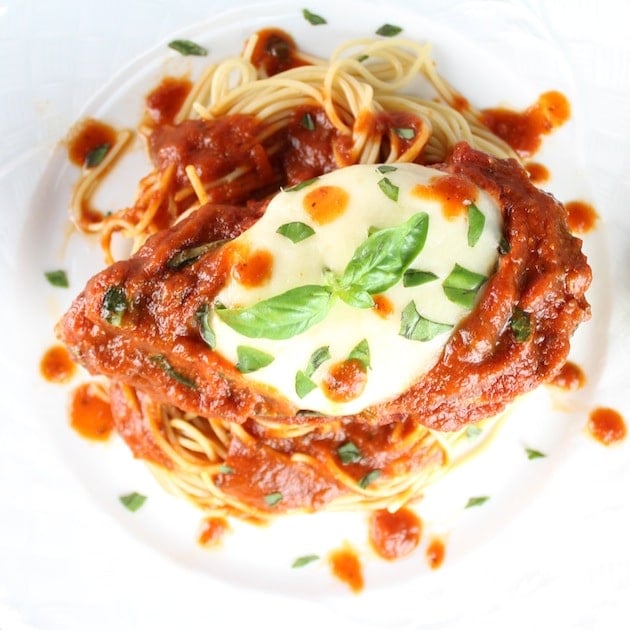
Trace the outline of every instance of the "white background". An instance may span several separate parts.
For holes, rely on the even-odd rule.
[[[20,390],[19,376],[12,367],[18,350],[10,325],[2,325],[1,390],[7,405],[0,419],[0,629],[29,628],[178,628],[243,627],[253,623],[262,628],[368,627],[435,628],[630,628],[630,502],[630,440],[615,448],[606,448],[586,439],[529,506],[494,539],[458,563],[435,573],[435,591],[447,593],[454,605],[440,619],[423,617],[423,592],[410,592],[318,602],[239,590],[190,572],[153,550],[137,544],[86,496],[86,491],[44,436],[39,419],[15,413],[10,394]],[[2,311],[11,310],[8,275],[15,273],[12,256],[32,190],[53,148],[79,114],[86,100],[121,67],[178,28],[206,19],[223,5],[213,0],[75,2],[33,1],[0,3],[0,250]],[[572,66],[579,88],[578,108],[591,189],[609,239],[615,301],[604,379],[596,393],[596,403],[618,409],[630,422],[627,369],[630,331],[630,42],[630,10],[627,2],[548,1],[510,2],[516,16],[534,16],[558,42]],[[452,1],[398,2],[441,20],[471,11],[494,11],[507,3]],[[311,1],[307,7],[317,13],[319,2]]]

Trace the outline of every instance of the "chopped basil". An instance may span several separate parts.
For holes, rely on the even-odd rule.
[[[504,255],[510,252],[511,247],[509,242],[505,236],[502,236],[500,240],[497,248],[500,255]]]
[[[69,288],[69,282],[67,277],[66,270],[59,269],[55,270],[44,272],[45,277],[50,284],[55,287],[62,288]]]
[[[534,449],[529,448],[525,448],[527,456],[528,459],[531,460],[539,458],[545,458],[546,454]]]
[[[361,63],[369,58],[369,55],[365,54],[362,54],[358,56],[356,60]]]
[[[387,37],[391,37],[396,35],[400,33],[403,29],[398,26],[386,23],[384,24],[376,30],[376,34]]]
[[[483,231],[485,224],[485,216],[473,202],[468,205],[468,229],[467,238],[469,247],[474,247],[477,243]]]
[[[269,494],[265,495],[264,499],[266,504],[270,507],[274,507],[283,500],[283,496],[281,492],[274,492]]]
[[[302,370],[297,370],[295,378],[295,391],[299,398],[303,398],[317,387],[316,383]]]
[[[108,288],[104,295],[101,310],[101,317],[110,324],[117,327],[121,327],[123,317],[128,308],[128,301],[125,292],[123,288],[115,285]]]
[[[141,508],[144,504],[147,498],[147,497],[143,495],[136,492],[131,493],[126,495],[119,496],[119,500],[123,506],[132,512],[135,512]]]
[[[352,349],[348,357],[349,361],[353,359],[360,361],[363,366],[366,370],[371,368],[370,350],[369,345],[367,339],[363,339]]]
[[[181,39],[170,41],[167,46],[185,56],[206,56],[208,53],[207,49],[191,40]]]
[[[300,122],[301,126],[307,130],[311,131],[315,130],[316,126],[315,121],[312,115],[307,112],[302,117]]]
[[[199,325],[200,334],[202,338],[209,347],[214,350],[216,347],[216,336],[211,326],[210,320],[211,308],[207,303],[203,303],[198,309],[195,314],[195,318]]]
[[[469,425],[466,429],[466,436],[470,438],[474,438],[478,437],[481,433],[482,432],[480,428],[478,426],[474,425]]]
[[[409,268],[404,272],[402,281],[404,287],[415,287],[435,280],[439,277],[432,272]]]
[[[331,357],[330,351],[328,346],[322,346],[313,352],[309,360],[308,365],[306,369],[306,373],[309,377],[313,375],[316,370],[326,361],[330,359]]]
[[[300,242],[315,234],[315,230],[307,224],[296,220],[295,222],[291,222],[280,225],[276,231],[279,234],[286,237],[294,243]]]
[[[170,269],[177,270],[193,263],[205,254],[217,248],[227,241],[223,240],[219,240],[182,250],[174,254],[166,263]]]
[[[412,300],[403,310],[401,316],[401,326],[399,332],[400,335],[408,339],[422,342],[429,341],[441,334],[451,330],[453,326],[449,324],[435,322],[420,315],[417,310],[415,303]]]
[[[371,471],[365,475],[359,480],[358,485],[364,489],[378,478],[380,477],[382,473],[380,469],[376,469]]]
[[[99,165],[103,160],[107,154],[109,150],[111,145],[109,143],[105,143],[96,147],[89,151],[85,158],[84,165],[87,168],[93,168]]]
[[[219,472],[222,474],[234,474],[235,470],[234,468],[228,465],[224,464],[222,464],[219,468]]]
[[[520,343],[528,341],[532,335],[533,329],[530,314],[517,307],[514,307],[512,315],[509,324],[516,341]]]
[[[245,374],[253,372],[263,368],[275,361],[273,356],[265,352],[249,346],[241,346],[243,345],[237,347],[237,356],[238,358],[236,367],[240,372]]]
[[[216,311],[217,316],[229,326],[238,332],[250,338],[288,339],[306,330],[323,319],[327,314],[332,304],[332,290],[328,287],[316,285],[305,285],[288,290],[284,293],[267,299],[245,308],[228,309],[217,306]]]
[[[360,461],[362,457],[361,453],[357,447],[352,441],[348,441],[343,444],[337,448],[337,453],[342,463],[343,464],[347,464],[356,463]]]
[[[293,568],[300,568],[313,562],[319,560],[319,555],[313,554],[302,556],[295,559],[291,566]]]
[[[159,354],[151,357],[151,361],[163,370],[167,374],[176,381],[192,389],[196,389],[197,386],[194,380],[176,370],[172,366],[164,355]]]
[[[326,19],[319,15],[313,13],[305,8],[302,12],[305,19],[312,25],[321,25],[327,23]]]
[[[377,183],[382,192],[390,199],[395,202],[397,202],[399,193],[399,187],[395,185],[386,177],[384,177]]]
[[[473,497],[469,498],[467,503],[464,508],[468,508],[482,505],[488,501],[490,497],[486,496],[476,496],[478,497]]]
[[[298,191],[310,185],[315,182],[320,178],[318,177],[315,177],[308,179],[301,182],[289,188],[285,189],[285,192],[293,192]]]
[[[474,304],[478,290],[487,279],[484,275],[469,270],[455,263],[454,268],[442,284],[445,295],[452,302],[460,305],[468,309],[472,308]]]
[[[381,174],[384,174],[389,172],[393,172],[397,170],[397,167],[391,165],[385,164],[378,166],[377,169]]]
[[[416,134],[415,129],[407,127],[405,128],[393,128],[393,130],[400,138],[409,140],[414,138]]]
[[[304,371],[300,370],[296,373],[295,382],[295,389],[298,396],[302,398],[316,388],[316,384],[310,379],[317,369],[321,365],[331,357],[328,346],[322,346],[313,352]]]

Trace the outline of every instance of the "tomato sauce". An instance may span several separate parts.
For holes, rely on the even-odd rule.
[[[101,147],[106,147],[110,148],[115,144],[117,137],[117,132],[112,126],[92,118],[86,118],[71,130],[67,141],[68,153],[69,158],[72,163],[81,167],[85,167],[89,155],[95,150]]]
[[[573,233],[580,234],[584,234],[592,231],[595,227],[599,218],[598,213],[592,205],[582,201],[570,201],[564,204],[567,211],[569,227]]]
[[[293,38],[283,30],[276,28],[266,28],[257,32],[257,40],[251,55],[251,61],[254,66],[262,71],[268,76],[272,76],[289,69],[309,64],[306,60],[300,57],[297,46]]]
[[[434,538],[429,544],[426,550],[426,556],[427,562],[430,568],[435,570],[442,566],[445,556],[446,551],[444,542],[438,538]]]
[[[468,179],[455,175],[447,175],[438,177],[428,185],[422,184],[418,184],[413,188],[412,193],[422,198],[426,198],[442,202],[442,211],[447,219],[452,220],[465,213],[469,204],[476,198],[477,192],[475,185]]]
[[[304,209],[316,224],[320,225],[324,225],[332,222],[341,216],[346,210],[349,204],[349,196],[346,190],[337,186],[317,186],[305,195],[303,202]]]
[[[52,383],[66,383],[75,375],[77,366],[71,358],[69,352],[64,346],[58,345],[54,345],[45,352],[40,362],[40,372],[44,379]]]
[[[191,81],[184,77],[174,77],[168,76],[163,78],[159,85],[150,92],[146,97],[146,108],[150,123],[154,126],[168,124],[173,124],[178,113],[185,101],[193,85]]]
[[[333,575],[349,586],[354,593],[358,593],[363,590],[364,584],[363,568],[359,558],[357,552],[348,546],[341,549],[331,552],[328,559]]]
[[[208,517],[203,520],[201,530],[198,536],[198,543],[204,547],[217,547],[222,541],[224,537],[230,528],[227,519],[220,517]]]
[[[374,311],[381,317],[385,319],[391,315],[394,311],[394,306],[390,299],[383,295],[374,296]]]
[[[253,252],[249,252],[241,259],[236,262],[233,269],[234,278],[243,285],[251,288],[261,286],[265,284],[271,279],[273,268],[273,254],[267,250],[257,250]]]
[[[593,410],[589,415],[587,426],[588,431],[592,437],[601,443],[607,446],[617,443],[625,439],[627,432],[627,428],[624,419],[616,410],[605,407],[600,407]]]
[[[422,523],[419,517],[410,509],[403,507],[393,513],[383,509],[375,512],[371,515],[369,523],[369,541],[379,556],[388,560],[394,560],[405,556],[412,552],[418,545],[421,537],[422,529]]]
[[[567,361],[555,377],[552,379],[551,384],[565,390],[574,391],[582,388],[586,382],[586,377],[582,369],[573,362]]]
[[[363,363],[357,359],[348,359],[333,365],[329,370],[321,385],[322,389],[327,397],[331,400],[337,402],[347,402],[355,399],[363,393],[367,383],[367,371]]]
[[[517,152],[524,157],[534,154],[539,148],[543,137],[559,127],[569,120],[571,113],[569,101],[563,94],[557,91],[550,91],[541,95],[535,103],[522,112],[499,108],[482,110],[482,121],[491,131],[504,140]]]
[[[550,177],[550,173],[546,166],[542,164],[535,162],[530,161],[525,164],[525,168],[529,175],[531,181],[536,185],[540,185],[548,181]]]
[[[111,408],[109,402],[98,395],[96,386],[91,383],[84,383],[75,390],[72,395],[70,409],[70,422],[73,429],[83,437],[96,441],[104,441],[108,439],[114,427],[114,423]]]

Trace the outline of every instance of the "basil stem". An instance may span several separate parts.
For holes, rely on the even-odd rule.
[[[236,367],[240,372],[245,374],[253,372],[263,368],[270,364],[274,361],[274,356],[253,347],[241,345],[237,347],[237,362]]]

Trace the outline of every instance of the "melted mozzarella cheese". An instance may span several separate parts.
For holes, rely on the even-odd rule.
[[[405,391],[435,364],[452,331],[447,330],[426,341],[411,340],[400,333],[403,311],[412,301],[418,314],[424,318],[454,327],[471,309],[447,298],[443,283],[456,266],[489,278],[495,269],[502,232],[501,210],[489,195],[464,181],[472,195],[461,199],[451,197],[447,186],[439,186],[450,176],[437,170],[413,164],[396,164],[394,169],[372,165],[356,165],[331,172],[305,185],[279,192],[271,201],[263,217],[251,228],[228,245],[234,252],[271,252],[271,266],[259,274],[256,283],[243,284],[235,268],[216,300],[227,308],[248,307],[297,287],[308,285],[325,285],[331,273],[341,275],[355,252],[373,230],[400,225],[420,211],[429,216],[426,243],[409,268],[433,273],[437,278],[418,286],[404,286],[401,280],[376,298],[377,308],[355,308],[336,297],[323,320],[301,333],[287,339],[250,338],[238,333],[213,313],[211,321],[216,337],[217,349],[227,360],[237,364],[239,346],[260,350],[274,358],[269,364],[245,376],[271,387],[301,408],[332,415],[357,413],[371,405],[388,401]],[[333,400],[324,385],[334,367],[347,359],[352,350],[361,342],[369,348],[369,364],[364,390],[346,400]],[[315,387],[301,397],[296,389],[296,374],[306,371],[311,355],[320,348],[328,348],[327,358],[309,376]],[[469,242],[469,204],[473,204],[485,217],[483,231],[473,246]],[[295,242],[277,231],[280,226],[298,221],[312,228],[310,236]]]

